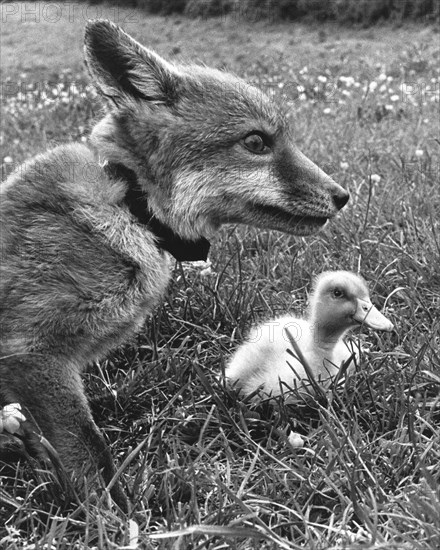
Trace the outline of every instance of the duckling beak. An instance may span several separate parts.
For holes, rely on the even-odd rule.
[[[353,317],[354,320],[362,324],[365,324],[371,328],[377,330],[389,331],[393,330],[394,326],[369,300],[357,299],[357,307]]]

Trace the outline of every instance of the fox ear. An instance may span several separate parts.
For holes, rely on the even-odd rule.
[[[85,43],[84,47],[86,63],[90,74],[102,95],[116,104],[117,106],[131,98],[140,99],[153,102],[157,104],[172,104],[176,99],[178,72],[173,66],[156,54],[141,45],[114,23],[104,20],[96,20],[87,22],[85,33]]]

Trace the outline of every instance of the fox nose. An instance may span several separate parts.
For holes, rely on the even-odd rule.
[[[349,193],[345,190],[341,188],[341,190],[333,194],[333,196],[332,196],[334,204],[338,210],[342,209],[347,203],[350,197]]]

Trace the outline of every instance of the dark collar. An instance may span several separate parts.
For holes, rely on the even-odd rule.
[[[105,164],[104,170],[111,179],[121,179],[127,183],[127,192],[124,200],[128,207],[131,213],[136,219],[138,223],[146,226],[153,232],[157,239],[157,243],[158,247],[172,254],[177,261],[195,261],[202,260],[206,261],[208,255],[210,244],[208,240],[202,237],[193,241],[182,238],[177,234],[168,226],[164,224],[150,211],[146,194],[141,188],[138,182],[135,172],[122,164],[109,162]]]

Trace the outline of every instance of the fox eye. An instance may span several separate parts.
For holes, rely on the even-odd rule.
[[[257,154],[268,154],[270,151],[269,138],[264,134],[260,132],[251,132],[242,140],[245,147],[251,152]]]
[[[333,297],[338,298],[342,298],[344,296],[344,292],[339,288],[334,288],[332,292]]]

